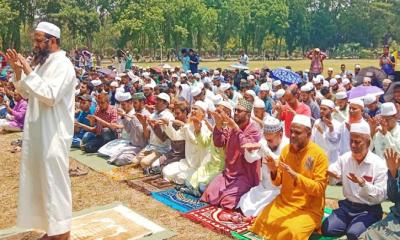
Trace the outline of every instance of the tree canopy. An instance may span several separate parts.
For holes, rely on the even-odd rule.
[[[0,40],[3,49],[13,47],[20,49],[30,49],[29,35],[40,20],[47,20],[62,26],[63,47],[71,49],[81,47],[85,47],[97,52],[112,51],[118,48],[128,48],[139,54],[152,54],[161,49],[178,51],[181,47],[190,47],[202,52],[210,52],[222,55],[243,50],[259,55],[271,54],[278,55],[284,52],[290,56],[296,52],[303,52],[309,48],[318,47],[324,50],[374,48],[393,42],[400,42],[400,1],[396,0],[194,0],[190,1],[180,0],[61,0],[57,1],[47,0],[0,0],[0,13],[2,20],[0,27]]]

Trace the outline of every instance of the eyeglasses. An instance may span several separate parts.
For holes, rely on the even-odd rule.
[[[242,110],[242,109],[235,108],[234,111],[236,113],[248,112],[246,110]]]

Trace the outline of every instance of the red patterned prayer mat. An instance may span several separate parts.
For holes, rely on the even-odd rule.
[[[238,233],[242,233],[248,230],[249,225],[250,227],[251,222],[245,220],[241,221],[240,218],[244,216],[239,213],[235,211],[222,209],[215,206],[206,206],[206,207],[192,211],[182,215],[185,217],[193,221],[201,224],[205,227],[217,232],[223,233],[231,237],[231,231],[234,231]]]
[[[154,176],[150,176],[138,179],[132,180],[127,180],[126,183],[131,187],[148,195],[150,195],[152,191],[153,192],[157,192],[168,189],[173,188],[173,185],[169,182],[165,180],[160,176],[162,175],[152,175]]]

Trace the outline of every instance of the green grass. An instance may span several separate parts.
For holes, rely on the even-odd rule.
[[[281,60],[277,61],[250,61],[249,67],[251,71],[257,68],[262,68],[267,66],[271,69],[282,67],[291,66],[294,71],[304,70],[310,68],[310,60]],[[347,71],[348,70],[354,71],[355,64],[360,64],[361,68],[369,66],[379,66],[379,61],[376,59],[336,59],[332,60],[324,60],[324,73],[326,74],[328,67],[332,67],[335,73],[340,72],[340,65],[345,63]],[[207,67],[213,69],[218,68],[216,67],[227,68],[238,61],[204,61],[200,63],[199,67]],[[145,63],[141,62],[136,64],[142,67],[148,67],[155,66],[160,64],[159,62]],[[180,62],[167,62],[172,66],[181,66]]]

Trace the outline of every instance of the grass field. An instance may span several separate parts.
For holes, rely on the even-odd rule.
[[[280,67],[291,66],[293,70],[297,71],[302,70],[308,69],[310,66],[310,60],[281,60],[277,61],[250,61],[249,67],[251,71],[257,68],[262,68],[267,66],[271,69]],[[334,68],[335,73],[340,71],[340,65],[345,63],[347,70],[354,71],[355,64],[360,64],[362,68],[369,66],[374,66],[379,67],[379,62],[375,59],[335,59],[331,60],[324,60],[325,73],[326,75],[327,68],[330,67]],[[207,67],[213,69],[218,68],[216,67],[227,68],[234,63],[238,63],[235,61],[204,61],[200,63],[199,67]],[[148,67],[155,66],[160,64],[160,62],[145,63],[141,62],[136,64],[142,67]],[[182,65],[178,62],[167,62],[172,66],[179,66]]]

